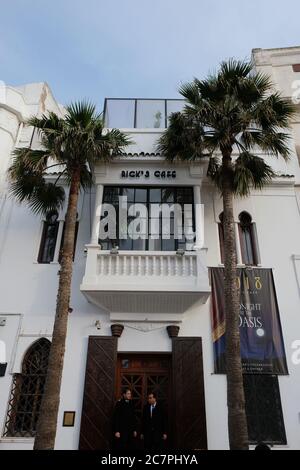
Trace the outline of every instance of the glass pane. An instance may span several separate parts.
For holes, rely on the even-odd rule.
[[[136,128],[165,128],[165,100],[138,100],[137,103]]]
[[[150,220],[149,218],[149,233],[151,233],[153,235],[159,236],[161,232],[161,226],[160,219],[155,218],[151,218]]]
[[[191,188],[178,188],[177,191],[177,202],[180,203],[192,203],[193,201],[193,189]]]
[[[174,196],[175,189],[173,188],[163,188],[162,191],[162,202],[167,203],[167,202],[170,203],[174,202],[174,200],[175,194]]]
[[[133,245],[133,250],[140,250],[145,251],[146,249],[146,244],[147,240],[145,239],[137,239],[132,241]]]
[[[142,189],[139,188],[135,189],[135,202],[147,202],[147,189]]]
[[[134,120],[135,104],[135,100],[120,100],[107,100],[106,104],[105,121],[105,125],[110,128],[134,128]]]
[[[171,114],[175,112],[181,112],[185,104],[185,101],[183,100],[167,100],[167,113],[168,121]]]
[[[159,239],[155,239],[149,238],[149,250],[152,251],[161,251],[161,240]]]
[[[149,196],[150,202],[161,202],[161,189],[159,188],[153,188],[151,189],[150,190],[150,198]]]
[[[132,240],[129,238],[125,239],[120,239],[119,242],[119,249],[122,250],[131,250],[132,248]]]
[[[175,240],[171,239],[167,240],[162,240],[162,251],[175,251]]]
[[[128,202],[134,202],[134,188],[127,188],[123,187],[121,188],[120,189],[120,195],[122,196],[126,196]]]
[[[167,238],[166,234],[174,235],[174,219],[172,218],[162,218],[162,233],[164,236],[164,238]]]
[[[135,222],[131,222],[129,226],[128,227],[128,236],[133,239],[137,239],[141,237],[143,238],[147,238],[148,228],[148,219],[144,219],[140,218]]]
[[[104,189],[103,202],[118,202],[119,190],[119,188],[113,187],[105,187]]]

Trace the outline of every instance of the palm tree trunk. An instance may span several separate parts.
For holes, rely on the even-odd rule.
[[[230,450],[248,450],[248,439],[247,420],[246,415],[240,347],[239,320],[240,306],[239,292],[237,282],[237,267],[235,233],[233,211],[233,194],[230,181],[231,177],[231,156],[223,157],[224,179],[223,183],[224,249],[225,285],[225,309],[226,331],[226,362],[227,384],[228,427],[229,435]]]
[[[70,186],[68,205],[65,221],[65,225],[64,240],[57,298],[55,319],[47,373],[44,392],[39,415],[34,446],[35,450],[54,450],[60,395],[61,379],[62,375],[67,331],[67,327],[71,286],[74,243],[76,223],[78,198],[80,186],[80,170],[74,170]]]

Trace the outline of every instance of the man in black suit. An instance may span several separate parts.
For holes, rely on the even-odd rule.
[[[114,412],[113,421],[113,428],[115,440],[115,448],[122,450],[130,449],[132,450],[135,446],[134,439],[137,435],[136,428],[136,419],[134,407],[132,401],[132,393],[130,389],[126,389],[123,394],[123,396],[116,404]]]
[[[144,439],[145,447],[146,450],[162,450],[164,442],[167,438],[167,421],[165,411],[162,406],[157,402],[157,398],[155,393],[152,392],[148,394],[148,402],[145,406],[143,410],[142,423],[142,431],[141,438]]]

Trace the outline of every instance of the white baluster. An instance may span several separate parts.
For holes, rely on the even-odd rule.
[[[169,254],[167,257],[167,275],[170,276],[171,276],[171,257]]]
[[[156,270],[157,266],[157,259],[155,254],[153,257],[153,275],[156,276],[157,274]]]
[[[175,276],[178,276],[179,274],[179,266],[178,257],[179,256],[175,255]]]
[[[120,259],[119,255],[117,255],[116,260],[116,275],[120,275]]]
[[[134,276],[133,275],[135,274],[134,263],[134,255],[132,255],[131,258],[131,264],[130,275]]]
[[[193,256],[190,256],[189,271],[190,271],[189,274],[191,276],[193,276]]]
[[[128,256],[124,255],[123,260],[123,275],[126,276],[127,274],[127,257]]]
[[[182,256],[182,276],[185,277],[186,273],[186,257],[184,256]]]
[[[163,274],[164,264],[164,257],[162,256],[160,256],[160,276],[163,276],[164,272]]]
[[[112,273],[112,255],[109,256],[108,267],[108,275],[111,275]]]

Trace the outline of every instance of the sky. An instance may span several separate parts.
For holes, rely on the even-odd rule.
[[[300,45],[300,0],[294,0],[192,0],[2,0],[0,6],[0,79],[12,86],[26,83],[47,81],[56,99],[64,105],[79,99],[87,99],[95,103],[101,111],[105,97],[177,98],[179,85],[196,77],[203,78],[209,73],[215,71],[221,61],[229,58],[250,59],[252,48],[274,48]]]

